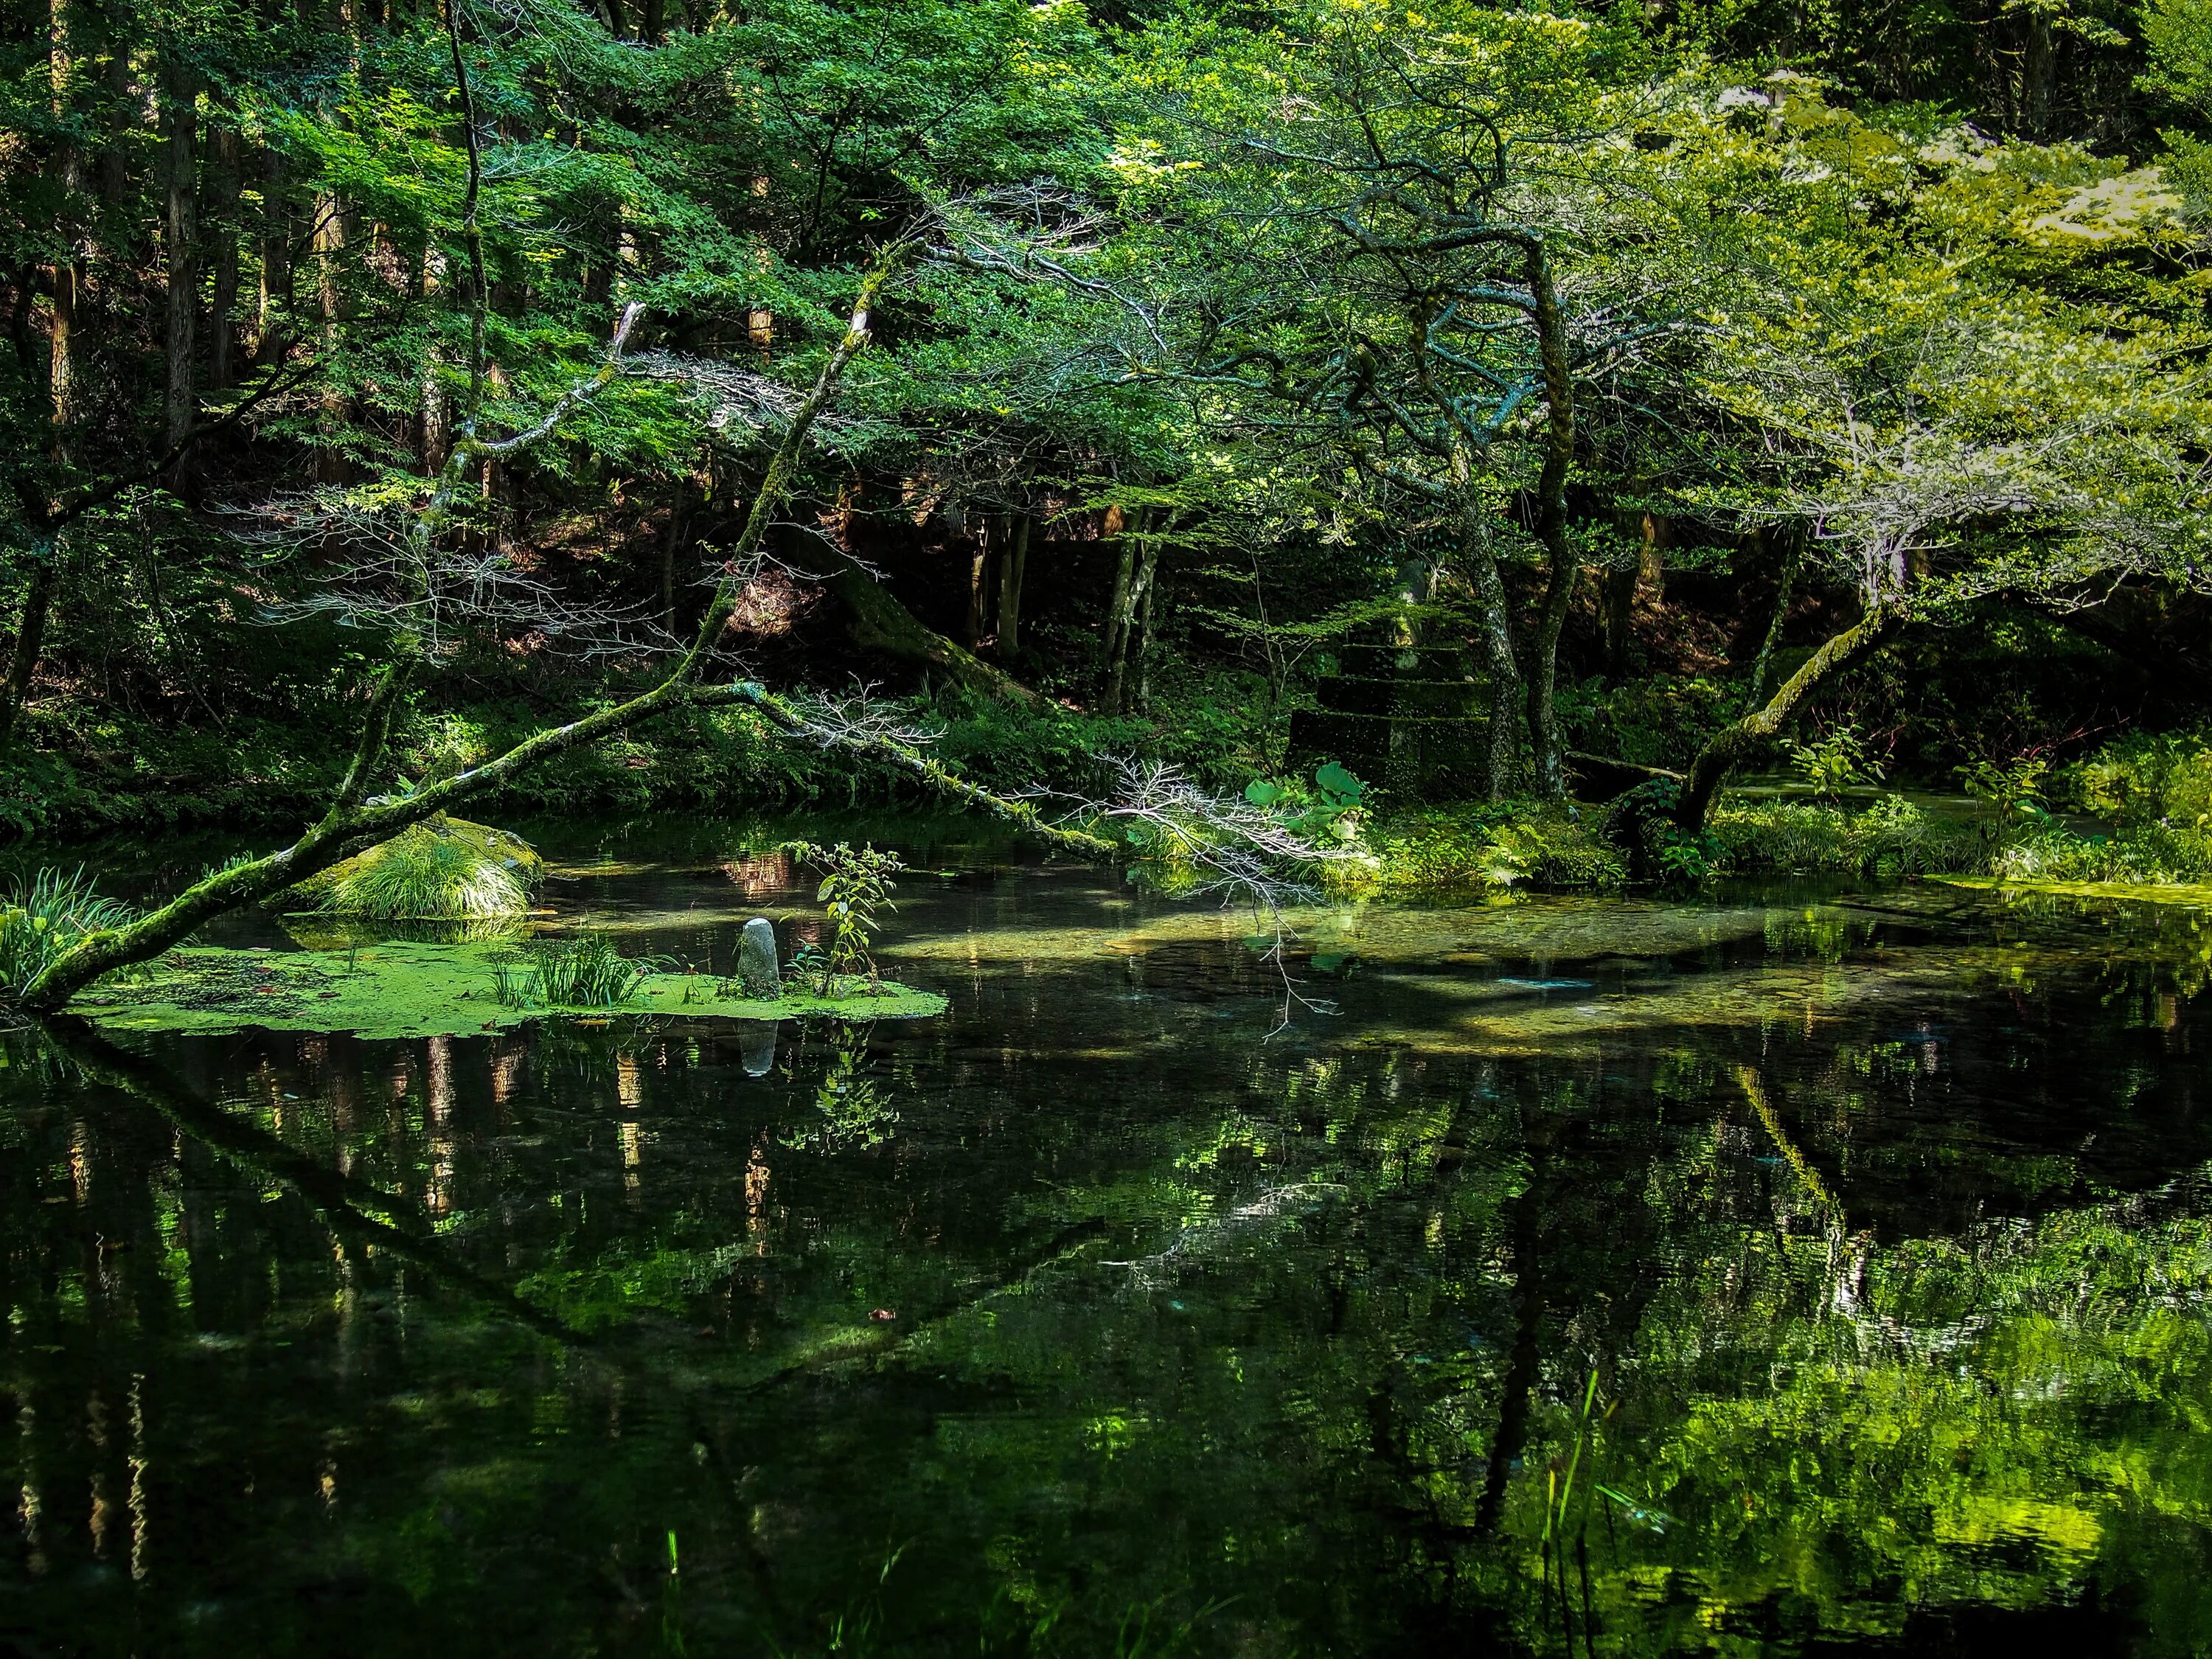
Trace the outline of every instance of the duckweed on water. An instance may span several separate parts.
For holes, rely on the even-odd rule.
[[[483,945],[391,941],[340,954],[185,947],[160,958],[143,978],[100,986],[74,1001],[71,1011],[113,1029],[199,1033],[230,1032],[250,1027],[282,1030],[351,1031],[369,1038],[471,1036],[552,1016],[656,1015],[764,1020],[818,1015],[858,1019],[919,1018],[942,1012],[946,1000],[935,994],[885,982],[878,996],[859,991],[827,998],[793,993],[775,1002],[726,995],[724,983],[708,975],[659,971],[643,972],[620,1006],[505,1006],[495,995],[501,966],[514,967],[514,951]]]

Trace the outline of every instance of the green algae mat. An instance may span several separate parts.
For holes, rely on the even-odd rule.
[[[631,998],[617,1006],[584,1008],[505,1006],[494,997],[498,963],[518,959],[511,945],[387,941],[343,952],[183,947],[161,957],[143,975],[94,987],[71,1002],[71,1010],[109,1029],[211,1034],[255,1027],[282,1030],[349,1031],[371,1038],[468,1036],[549,1018],[589,1021],[646,1016],[773,1020],[817,1015],[857,1020],[928,1017],[947,1007],[944,997],[887,982],[826,999],[788,987],[781,1000],[764,1000],[720,994],[725,982],[706,975],[648,972]]]
[[[2212,884],[2168,883],[2137,883],[2100,881],[2068,881],[2005,877],[1936,876],[1929,879],[1955,887],[1996,892],[2001,896],[2020,894],[2182,905],[2212,906]]]

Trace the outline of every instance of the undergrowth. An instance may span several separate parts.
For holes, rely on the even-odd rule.
[[[72,872],[45,867],[19,884],[0,911],[0,995],[19,996],[55,961],[88,934],[127,924],[137,913],[128,904],[97,895],[94,883],[81,866]]]

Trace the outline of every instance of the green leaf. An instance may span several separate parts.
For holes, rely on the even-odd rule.
[[[1330,761],[1322,765],[1315,775],[1316,786],[1337,805],[1357,804],[1364,797],[1364,785],[1339,762]]]
[[[1280,787],[1270,781],[1255,779],[1248,784],[1243,793],[1246,799],[1255,806],[1266,807],[1273,805],[1280,799],[1283,792]]]

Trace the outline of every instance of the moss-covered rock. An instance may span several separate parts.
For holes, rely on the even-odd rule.
[[[349,1031],[374,1038],[475,1035],[544,1018],[593,1019],[659,1016],[769,1020],[816,1015],[855,1019],[927,1017],[945,1010],[945,998],[894,984],[854,987],[828,999],[791,990],[775,1001],[726,994],[733,987],[710,975],[647,971],[620,1006],[593,1007],[512,1007],[497,1000],[500,967],[516,959],[513,949],[495,945],[388,941],[341,953],[187,947],[170,951],[139,976],[109,981],[79,996],[70,1010],[114,1029],[217,1033],[252,1027],[286,1030]]]
[[[439,814],[293,888],[294,897],[322,912],[383,921],[481,921],[525,915],[545,874],[543,860],[527,842],[501,830]]]

